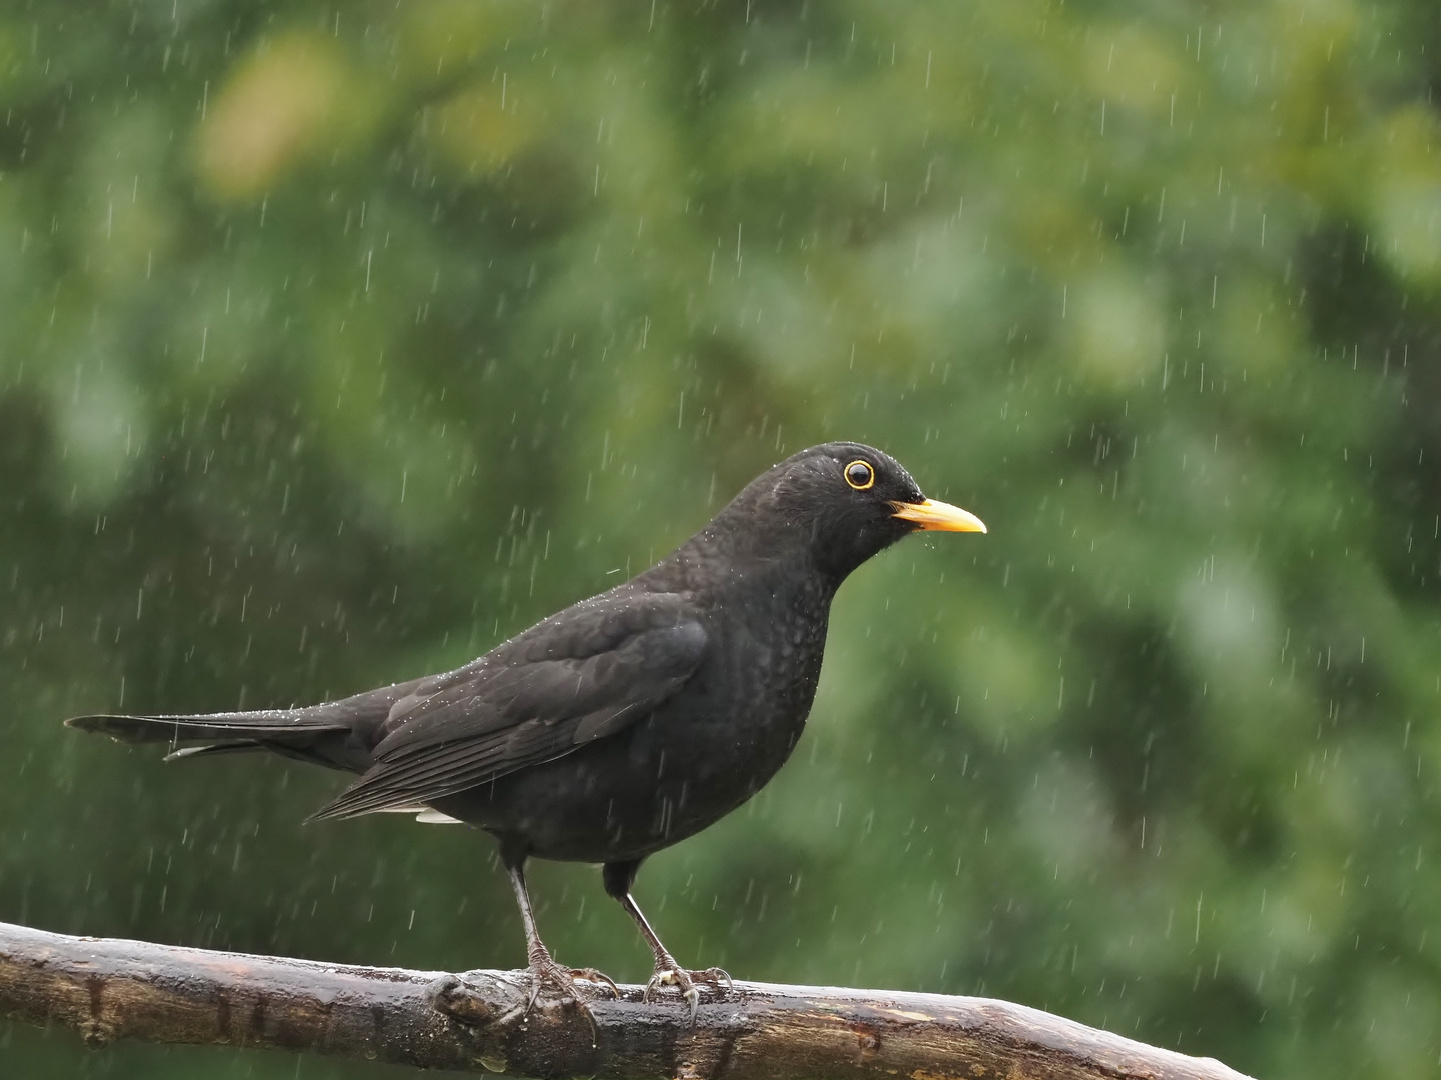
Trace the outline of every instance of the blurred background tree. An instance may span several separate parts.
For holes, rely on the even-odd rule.
[[[751,476],[786,453],[828,437],[862,438],[897,454],[929,493],[975,510],[990,536],[903,544],[842,590],[813,726],[783,774],[742,812],[648,864],[638,893],[678,957],[745,977],[1000,995],[1269,1077],[1433,1077],[1441,1052],[1441,870],[1436,781],[1441,765],[1441,158],[1437,150],[1441,12],[1431,0],[922,3],[157,3],[20,3],[0,14],[0,919],[65,931],[416,967],[518,966],[519,922],[485,837],[393,819],[301,827],[340,779],[275,760],[162,763],[61,729],[65,715],[111,707],[172,712],[307,702],[458,664],[554,609],[638,570],[696,528]],[[295,1076],[290,1057],[126,1046],[88,1055],[70,1035],[0,1028],[0,1059],[11,1076]],[[648,972],[647,952],[589,868],[549,865],[534,874],[543,930],[561,958],[635,980]],[[306,1060],[303,1075],[399,1075]]]

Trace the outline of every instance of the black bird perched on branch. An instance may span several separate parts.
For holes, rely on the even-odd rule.
[[[537,931],[522,871],[528,857],[603,863],[604,889],[624,906],[653,950],[656,968],[648,989],[676,984],[696,1012],[698,980],[717,984],[723,971],[687,972],[666,950],[630,894],[644,858],[710,825],[754,795],[786,761],[801,734],[817,686],[832,598],[849,572],[913,530],[985,532],[982,522],[959,508],[926,499],[905,469],[881,451],[857,443],[829,443],[794,454],[753,481],[704,528],[664,560],[623,584],[551,616],[459,669],[309,707],[197,715],[79,717],[68,724],[131,742],[190,743],[170,758],[259,749],[360,774],[359,778],[313,817],[324,820],[392,810],[471,823],[495,835],[521,911],[533,977],[532,1004],[543,988],[569,1000],[575,977],[610,981],[591,969],[565,969],[552,960]]]

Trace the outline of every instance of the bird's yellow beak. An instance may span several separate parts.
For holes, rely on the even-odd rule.
[[[986,527],[979,518],[965,510],[946,503],[928,499],[918,503],[892,502],[896,518],[916,523],[920,530],[987,533]]]

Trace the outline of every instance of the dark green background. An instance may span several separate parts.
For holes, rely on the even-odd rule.
[[[681,961],[753,978],[998,995],[1270,1077],[1434,1077],[1441,1057],[1441,719],[1441,306],[1441,14],[1432,0],[836,3],[26,3],[0,12],[0,918],[55,930],[415,967],[517,966],[520,924],[486,837],[390,818],[301,826],[341,778],[272,759],[168,765],[59,726],[89,709],[202,710],[307,702],[450,666],[667,552],[763,467],[806,444],[840,436],[878,443],[908,465],[928,493],[974,510],[991,534],[909,541],[863,568],[840,594],[813,725],[784,773],[742,812],[646,865],[637,894]],[[286,1055],[126,1046],[88,1054],[70,1032],[0,1028],[0,1069],[12,1077],[296,1076]],[[561,959],[640,980],[648,954],[589,867],[537,866],[541,928]],[[399,1071],[306,1058],[299,1076],[399,1076]]]

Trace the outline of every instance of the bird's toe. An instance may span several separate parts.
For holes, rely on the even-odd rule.
[[[608,989],[613,999],[618,1000],[620,996],[619,986],[609,976],[595,968],[570,969],[571,980],[584,980],[591,983],[602,984]]]
[[[658,990],[667,987],[677,987],[684,995],[692,992],[694,988],[687,972],[676,964],[666,966],[657,966],[643,993],[643,1000],[649,1002],[655,1000]]]
[[[674,964],[665,966],[659,964],[644,990],[643,999],[648,1002],[655,1000],[659,989],[666,987],[675,987],[689,1006],[689,1021],[693,1024],[697,1016],[700,1000],[700,992],[697,982],[710,987],[719,995],[724,996],[724,990],[733,987],[732,978],[721,968],[709,968],[691,972]]]
[[[594,968],[571,968],[560,965],[548,957],[532,960],[530,967],[532,985],[525,1008],[527,1014],[538,1002],[553,1003],[558,1005],[587,1007],[590,1000],[599,993],[607,991],[615,998],[619,997],[618,987],[610,977]]]

